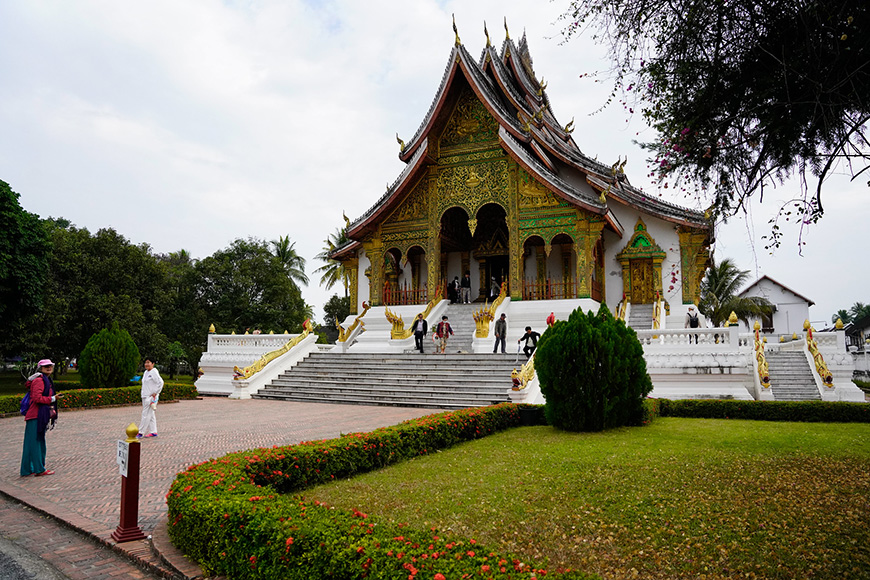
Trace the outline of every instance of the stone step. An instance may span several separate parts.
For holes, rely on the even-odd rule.
[[[395,385],[400,388],[405,387],[412,388],[418,386],[437,386],[445,388],[460,388],[470,378],[466,375],[459,374],[451,376],[397,375],[388,376],[366,375],[355,375],[349,373],[316,374],[302,372],[283,375],[275,379],[271,384],[276,386],[330,384],[344,385],[348,384],[381,385]],[[511,376],[508,372],[498,375],[476,376],[472,379],[477,388],[482,388],[486,387],[499,388],[511,386]]]
[[[457,388],[410,386],[408,385],[394,384],[383,386],[375,386],[366,384],[350,385],[339,383],[323,383],[316,385],[310,385],[286,386],[273,384],[266,387],[260,394],[282,392],[292,394],[301,393],[315,394],[319,393],[330,394],[365,395],[376,395],[386,398],[421,398],[425,399],[450,397],[454,398],[494,400],[506,397],[506,387],[479,388],[472,391]]]
[[[280,376],[253,397],[285,400],[441,408],[461,408],[488,405],[509,400],[507,393],[511,385],[511,372],[525,364],[525,356],[518,361],[515,354],[449,354],[441,355],[412,353],[346,353],[314,352],[294,367]],[[474,331],[469,327],[469,338]]]

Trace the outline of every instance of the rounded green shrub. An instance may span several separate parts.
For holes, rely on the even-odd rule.
[[[116,321],[111,328],[102,330],[91,337],[78,359],[81,384],[87,388],[117,388],[127,386],[139,366],[140,354],[138,349],[128,331],[120,329]]]
[[[634,331],[613,317],[606,305],[602,304],[597,314],[585,314],[578,308],[564,321],[558,321],[541,335],[535,355],[535,367],[546,402],[545,413],[549,424],[568,431],[597,431],[620,426],[642,424],[644,415],[643,400],[653,387],[647,372],[642,347]]]

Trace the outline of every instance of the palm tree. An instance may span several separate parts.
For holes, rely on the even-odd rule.
[[[324,242],[324,246],[321,252],[314,257],[326,263],[314,272],[322,272],[320,281],[320,285],[325,286],[327,290],[331,289],[337,282],[341,281],[344,287],[345,297],[348,297],[349,274],[341,261],[331,258],[329,254],[334,250],[342,246],[350,240],[347,236],[347,228],[337,228],[335,232],[328,237]]]
[[[307,286],[310,281],[304,271],[305,267],[305,259],[297,254],[295,247],[295,242],[291,243],[289,236],[283,236],[276,240],[271,241],[275,255],[283,266],[289,278],[295,283],[300,283]]]
[[[849,314],[854,322],[860,318],[863,318],[870,314],[870,305],[866,305],[860,302],[856,302],[849,310]]]
[[[832,323],[836,323],[838,319],[842,320],[843,324],[849,324],[852,320],[852,316],[848,311],[844,309],[839,309],[832,317]]]
[[[772,305],[767,299],[760,297],[739,297],[739,290],[749,279],[749,271],[739,270],[730,259],[725,258],[718,265],[714,262],[707,271],[704,279],[701,283],[699,309],[716,328],[729,318],[731,311],[735,312],[738,318],[748,324],[750,317],[765,316],[770,316],[772,312]]]

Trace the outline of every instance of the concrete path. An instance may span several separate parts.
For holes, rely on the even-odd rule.
[[[176,474],[190,465],[234,451],[336,437],[343,433],[368,431],[433,413],[432,409],[281,402],[262,400],[235,401],[222,398],[206,398],[200,400],[161,404],[158,411],[159,437],[142,440],[142,473],[140,481],[139,524],[146,536],[152,532],[166,512],[164,497]],[[59,519],[75,529],[108,546],[115,545],[110,536],[119,523],[120,477],[115,461],[116,441],[124,438],[124,430],[130,422],[139,423],[139,406],[62,412],[56,429],[47,433],[47,467],[57,474],[43,477],[18,477],[24,427],[23,417],[0,418],[0,493]],[[161,562],[151,553],[150,544],[145,541],[119,545],[127,555],[139,560],[139,564],[159,568]]]

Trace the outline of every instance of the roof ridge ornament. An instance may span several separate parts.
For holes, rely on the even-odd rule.
[[[398,143],[400,146],[400,154],[403,154],[405,150],[406,146],[405,142],[399,137],[398,133],[396,133],[396,139]]]
[[[571,120],[564,128],[564,132],[570,135],[573,131],[574,129],[573,124],[574,126],[574,118],[573,116]]]
[[[484,21],[484,31],[486,38],[486,47],[488,48],[492,47],[489,34],[487,28],[486,21]]]
[[[458,29],[455,20],[455,14],[452,14],[453,23],[452,24],[453,30],[455,34],[455,46],[459,47],[462,44],[458,33]]]
[[[543,95],[543,91],[547,88],[548,84],[544,79],[543,76],[539,83],[539,88],[537,92],[537,97],[542,97]]]
[[[506,36],[506,40],[508,41],[510,40],[510,36],[508,28],[508,25],[506,19],[506,15],[504,18],[504,25]]]

